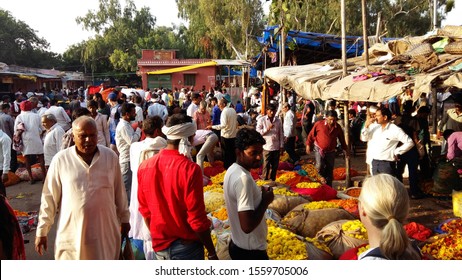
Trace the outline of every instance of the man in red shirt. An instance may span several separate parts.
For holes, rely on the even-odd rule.
[[[307,138],[306,145],[306,153],[309,154],[314,146],[317,171],[325,178],[325,183],[332,187],[333,173],[336,153],[337,139],[339,140],[344,151],[347,157],[349,157],[349,151],[345,139],[343,130],[337,122],[337,113],[333,109],[326,112],[326,118],[315,123]]]
[[[190,117],[183,114],[174,114],[168,120],[162,131],[167,137],[167,147],[151,158],[142,162],[138,170],[138,180],[139,188],[138,192],[139,210],[151,232],[152,244],[156,259],[171,260],[204,260],[204,245],[208,251],[208,259],[217,259],[215,249],[210,236],[210,227],[211,223],[208,219],[206,214],[203,193],[202,171],[198,165],[190,160],[184,155],[179,153],[179,149],[184,151],[189,146],[196,131],[195,125]]]

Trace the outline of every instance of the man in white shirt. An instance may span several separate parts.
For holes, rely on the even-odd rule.
[[[195,112],[199,109],[199,105],[202,100],[202,98],[199,93],[194,93],[192,96],[192,101],[190,105],[188,106],[187,111],[187,115],[191,117],[193,117]]]
[[[127,194],[127,198],[130,198],[132,178],[132,172],[130,166],[130,145],[135,142],[139,141],[141,134],[141,123],[136,130],[133,129],[130,122],[134,120],[136,114],[135,109],[135,105],[131,103],[122,103],[121,110],[121,117],[119,122],[116,128],[116,132],[115,137],[117,149],[119,153],[119,162],[125,187]]]
[[[46,134],[44,138],[44,152],[45,166],[47,170],[49,166],[53,157],[60,151],[64,134],[66,133],[58,123],[55,116],[51,114],[44,114],[41,118],[42,125],[46,130]]]
[[[361,132],[361,140],[366,142],[371,140],[367,148],[370,152],[370,156],[372,159],[372,175],[383,173],[389,174],[396,177],[396,161],[399,160],[399,156],[410,150],[414,145],[413,140],[400,128],[391,122],[391,111],[387,108],[382,107],[378,109],[375,114],[375,118],[368,118],[365,123],[365,125]],[[401,146],[397,147],[399,143],[403,143]]]
[[[66,113],[65,109],[57,104],[58,101],[56,99],[52,99],[50,102],[50,108],[44,113],[47,114],[52,114],[56,117],[57,121],[58,124],[62,127],[64,131],[67,131],[71,126],[71,119],[67,113]]]
[[[221,111],[220,124],[216,125],[209,125],[206,129],[213,129],[221,131],[221,146],[224,165],[225,169],[232,165],[236,160],[236,156],[234,151],[235,147],[235,140],[238,128],[237,115],[234,109],[227,107],[228,102],[225,98],[221,98],[218,102],[218,106]]]
[[[152,100],[154,103],[148,107],[147,111],[147,115],[150,116],[159,116],[163,120],[164,124],[168,116],[168,111],[166,106],[162,104],[160,104],[160,98],[157,94],[153,94],[152,96]]]
[[[231,233],[231,238],[229,246],[229,251],[230,257],[234,260],[268,260],[267,250],[267,228],[265,214],[267,207],[274,200],[274,195],[271,187],[257,187],[249,170],[260,167],[261,163],[263,148],[265,141],[261,135],[254,129],[244,128],[237,133],[236,142],[236,152],[237,162],[232,164],[227,171],[224,180],[223,186],[226,206],[230,223]]]
[[[0,160],[2,177],[0,181],[0,195],[2,195],[6,196],[6,188],[5,188],[4,184],[8,179],[8,172],[10,171],[11,151],[12,141],[10,137],[0,129]]]
[[[290,108],[291,108],[290,104],[286,102],[282,105],[282,110],[284,114],[283,128],[284,140],[284,148],[294,165],[298,164],[300,157],[295,151],[296,133],[296,122],[294,114]]]

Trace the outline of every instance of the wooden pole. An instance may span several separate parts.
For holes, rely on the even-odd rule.
[[[362,0],[362,14],[363,34],[363,48],[365,56],[365,65],[366,67],[369,66],[369,60],[368,47],[369,49],[367,30],[367,11],[366,0]]]
[[[341,25],[342,47],[342,55],[343,75],[344,78],[347,74],[347,66],[346,43],[346,27],[345,4],[345,0],[341,0]],[[345,139],[348,145],[349,140],[348,109],[348,99],[344,104],[344,111],[345,133]],[[350,187],[351,183],[350,174],[350,158],[345,155],[345,170],[346,174],[345,183],[346,187]]]
[[[438,105],[437,100],[437,90],[434,88],[431,89],[432,97],[432,106],[431,110],[432,120],[432,132],[433,134],[437,133],[437,124],[438,120],[437,115],[437,109]]]
[[[381,42],[378,40],[380,40],[381,24],[381,12],[378,12],[377,19],[376,37],[376,42]]]

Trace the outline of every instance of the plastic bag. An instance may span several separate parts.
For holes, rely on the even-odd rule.
[[[124,242],[122,242],[119,258],[121,260],[135,260],[133,250],[132,248],[130,239],[127,237],[126,237],[122,239]]]

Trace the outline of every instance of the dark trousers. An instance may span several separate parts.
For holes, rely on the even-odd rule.
[[[403,183],[403,173],[406,165],[408,166],[409,178],[409,182],[410,190],[411,194],[417,194],[421,191],[418,185],[418,172],[419,156],[416,147],[413,147],[412,149],[400,156],[400,160],[397,163],[397,172],[396,174],[398,179]]]
[[[392,161],[388,161],[380,160],[373,159],[372,164],[372,175],[382,174],[383,173],[391,175],[395,177],[397,177],[396,173],[396,162]]]
[[[295,148],[296,137],[294,136],[292,137],[288,137],[284,145],[284,148],[285,150],[288,154],[291,160],[294,162],[298,161],[300,158],[300,156],[296,153]]]
[[[12,149],[11,150],[11,154],[10,167],[10,171],[14,173],[14,171],[15,173],[18,167],[17,154],[16,150]]]
[[[0,195],[4,195],[6,198],[6,188],[1,179],[0,177]],[[4,171],[0,170],[0,174],[3,174],[3,172]]]
[[[243,249],[234,244],[235,243],[231,240],[230,239],[229,249],[229,253],[232,260],[269,260],[269,258],[266,251],[264,250],[249,250]]]
[[[321,154],[319,148],[315,146],[314,150],[315,152],[316,167],[320,175],[326,179],[326,181],[327,185],[332,186],[333,177],[333,173],[335,161],[336,152],[335,151],[329,152],[325,152],[323,157]]]
[[[236,161],[235,146],[235,138],[229,138],[221,137],[221,144],[223,159],[224,164],[224,168],[227,169]]]
[[[279,164],[280,150],[270,151],[263,150],[263,164],[262,175],[265,177],[265,181],[266,180],[270,179],[274,181],[276,180],[277,169]]]

